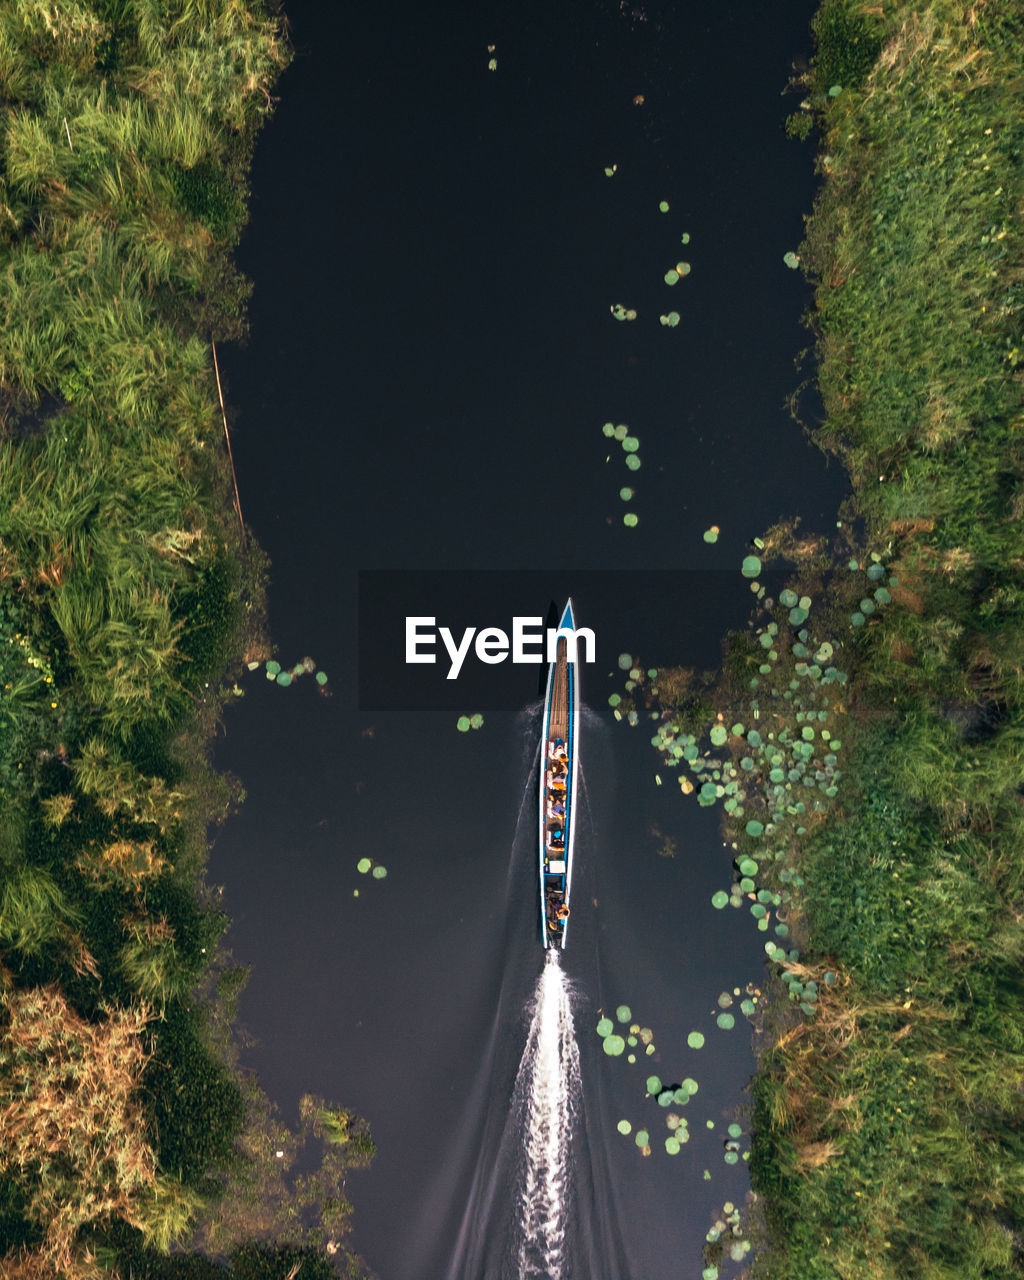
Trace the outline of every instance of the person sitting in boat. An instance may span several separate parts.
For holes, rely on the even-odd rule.
[[[554,753],[556,759],[564,762],[567,758],[567,753],[565,748],[560,739],[559,740]]]
[[[565,791],[566,789],[566,781],[564,777],[551,777],[551,789]]]
[[[566,903],[563,901],[558,907],[555,913],[556,917],[559,921],[564,921],[570,916],[570,910]]]
[[[565,805],[558,801],[554,801],[551,806],[551,811],[554,816],[560,817],[564,817],[565,813]]]

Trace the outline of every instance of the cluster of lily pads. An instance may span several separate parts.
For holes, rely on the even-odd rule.
[[[639,455],[639,439],[630,433],[630,428],[625,424],[617,424],[606,422],[601,429],[605,438],[619,442],[625,455],[625,466],[631,471],[638,471],[642,465]],[[618,493],[623,502],[631,502],[635,494],[635,489],[630,486],[623,486]],[[635,512],[629,511],[624,514],[623,523],[631,528],[638,524],[638,517]]]
[[[898,578],[889,574],[878,552],[871,552],[869,563],[856,559],[851,559],[848,563],[848,569],[852,572],[864,572],[868,580],[874,586],[867,589],[872,593],[867,594],[859,601],[859,606],[850,616],[851,625],[856,629],[865,626],[867,619],[880,607],[890,604],[893,598],[889,588],[898,586]]]
[[[614,1022],[606,1016],[602,1016],[596,1026],[597,1033],[602,1038],[604,1052],[610,1056],[621,1056],[627,1047],[634,1050],[643,1044],[647,1056],[652,1056],[656,1051],[653,1039],[653,1031],[648,1027],[643,1027],[632,1021],[632,1011],[628,1005],[619,1005],[615,1013],[618,1023],[629,1026],[626,1038],[616,1032]],[[636,1063],[636,1053],[630,1052],[627,1056],[627,1061],[631,1064]]]
[[[731,992],[723,991],[717,999],[717,1010],[714,1014],[717,1026],[723,1030],[731,1030],[735,1025],[735,1015],[730,1011],[735,1000],[739,1000],[740,1011],[746,1018],[752,1018],[756,1010],[761,994],[760,989],[750,982],[742,989],[736,986]]]
[[[357,871],[361,874],[371,874],[373,879],[380,880],[385,878],[388,873],[386,867],[382,864],[377,862],[373,859],[363,856],[357,863]],[[360,892],[358,888],[353,890],[353,896],[358,897]]]
[[[480,713],[475,713],[471,715],[463,715],[459,717],[456,723],[457,730],[463,733],[481,728],[484,722],[484,716]]]
[[[741,1158],[745,1161],[749,1161],[749,1150],[745,1151],[741,1148],[742,1128],[738,1123],[731,1123],[728,1127],[728,1136],[723,1145],[723,1159],[726,1164],[733,1165],[737,1164]]]
[[[691,1075],[672,1083],[664,1081],[659,1074],[651,1074],[645,1081],[645,1098],[657,1100],[658,1106],[666,1110],[665,1125],[668,1132],[663,1141],[666,1153],[674,1156],[691,1137],[687,1119],[671,1108],[684,1108],[699,1091],[698,1083]],[[634,1022],[630,1005],[620,1005],[615,1012],[615,1018],[622,1028],[628,1027],[628,1033],[624,1036],[611,1017],[601,1016],[594,1029],[602,1040],[604,1052],[612,1057],[622,1056],[626,1049],[644,1045],[646,1056],[656,1053],[652,1030]],[[718,1001],[720,1011],[716,1020],[719,1028],[728,1029],[734,1025],[733,1015],[726,1011],[734,997],[742,998],[741,1009],[748,1017],[753,1014],[761,991],[749,983],[742,991],[737,986],[731,994],[723,992]],[[642,1155],[649,1156],[652,1152],[650,1123],[634,1128],[633,1121],[623,1118],[617,1124],[618,1132],[624,1136],[632,1136]],[[739,1158],[737,1140],[741,1133],[730,1127],[724,1148],[727,1163],[735,1163]],[[687,1046],[694,1051],[704,1048],[705,1036],[701,1031],[691,1030],[687,1037]],[[626,1060],[635,1065],[637,1055],[631,1052]],[[715,1128],[715,1121],[709,1119],[705,1122],[709,1131]],[[705,1178],[710,1179],[710,1172],[705,1170]]]
[[[618,658],[619,669],[629,674],[625,686],[627,693],[631,693],[644,680],[644,672],[629,653],[621,653]],[[613,693],[608,700],[616,720],[622,720],[624,715],[630,725],[635,727],[639,722],[639,714],[635,708],[630,708],[624,714],[619,708],[623,699],[621,695]],[[653,681],[657,678],[657,669],[651,668],[646,671],[647,678]]]
[[[701,1274],[701,1280],[718,1280],[719,1272],[718,1262],[728,1256],[733,1262],[742,1262],[751,1251],[751,1243],[745,1232],[740,1209],[730,1201],[726,1201],[705,1237],[709,1247],[705,1250],[707,1264]],[[741,1133],[739,1125],[730,1125],[730,1134],[734,1129]],[[756,1193],[751,1193],[751,1198],[756,1200]]]
[[[635,309],[625,307],[621,304],[612,304],[609,309],[614,318],[618,321],[634,321],[637,317],[637,313]]]
[[[685,261],[678,261],[664,274],[664,280],[667,285],[673,286],[690,273],[691,269],[690,263]],[[659,320],[662,326],[674,328],[679,325],[680,319],[679,313],[674,310],[659,316]],[[665,214],[669,211],[668,201],[660,201],[659,210]],[[688,232],[683,232],[681,236],[681,244],[686,245],[690,242],[690,236]]]
[[[315,673],[315,681],[322,689],[328,682],[327,674],[321,670],[317,670],[316,663],[312,658],[307,656],[290,669],[283,668],[280,663],[275,660],[270,660],[263,664],[258,661],[252,661],[247,664],[247,670],[254,671],[264,664],[267,679],[274,682],[283,687],[287,687],[303,675]]]

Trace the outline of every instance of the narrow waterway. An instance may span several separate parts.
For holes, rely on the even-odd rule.
[[[250,345],[221,352],[244,512],[273,563],[269,610],[279,658],[290,666],[308,653],[330,676],[327,700],[302,680],[285,690],[254,673],[217,749],[217,763],[242,777],[248,801],[215,841],[210,878],[223,885],[235,960],[254,966],[240,1012],[257,1043],[245,1056],[288,1117],[304,1091],[332,1097],[370,1119],[379,1154],[371,1168],[349,1178],[357,1247],[383,1280],[544,1274],[618,1280],[697,1274],[704,1233],[723,1200],[743,1201],[746,1168],[723,1163],[724,1127],[738,1115],[753,1062],[743,1018],[731,1033],[715,1028],[716,997],[762,976],[762,938],[739,913],[713,911],[709,898],[731,878],[715,815],[656,782],[648,731],[613,723],[606,698],[622,684],[616,656],[625,649],[651,665],[717,666],[722,633],[745,622],[751,594],[737,570],[749,538],[782,514],[801,514],[809,528],[830,528],[845,487],[788,416],[783,400],[797,385],[804,287],[781,257],[797,245],[814,190],[809,151],[784,137],[783,120],[799,99],[780,97],[795,57],[808,55],[811,6],[548,5],[324,5],[287,3],[297,55],[254,159],[252,221],[239,256],[255,282]],[[460,734],[450,711],[358,710],[356,572],[369,569],[434,571],[490,571],[498,625],[573,595],[580,623],[597,631],[601,664],[583,683],[583,820],[578,831],[571,942],[558,968],[546,968],[538,942],[530,774],[536,750],[536,671],[522,667],[521,711],[482,706],[484,727]],[[668,1155],[664,1111],[645,1094],[648,1075],[700,1085],[686,1107],[689,1141]],[[633,1062],[604,1053],[594,1025],[623,1005],[651,1036]],[[603,423],[629,424],[642,465],[632,472]],[[558,1194],[571,1176],[573,1216],[559,1219]],[[671,286],[664,275],[683,255],[693,270]],[[387,869],[382,879],[356,871],[364,856]],[[558,1264],[530,1240],[562,1241]],[[637,310],[636,321],[613,319],[613,306]],[[633,1139],[647,1125],[651,1156]]]

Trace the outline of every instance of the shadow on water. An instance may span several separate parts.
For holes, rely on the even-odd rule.
[[[581,1016],[590,1022],[591,1003],[570,973],[576,941],[581,958],[592,956],[595,942],[585,906],[596,895],[592,860],[586,856],[590,827],[584,790],[583,822],[577,836],[572,900],[581,904],[577,931],[564,954],[541,948],[536,882],[535,781],[540,703],[521,716],[523,794],[509,859],[505,898],[504,947],[495,961],[503,972],[478,976],[499,992],[486,1047],[461,1109],[461,1121],[438,1156],[436,1176],[413,1230],[420,1275],[443,1276],[450,1280],[625,1280],[632,1275],[618,1223],[620,1215],[605,1142],[598,1082],[582,1076],[576,1026]]]

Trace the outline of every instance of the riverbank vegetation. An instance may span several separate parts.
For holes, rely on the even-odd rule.
[[[313,1276],[362,1273],[344,1243],[348,1207],[340,1190],[346,1169],[368,1162],[373,1144],[359,1119],[318,1099],[304,1100],[302,1133],[290,1133],[237,1061],[230,1031],[230,1005],[244,977],[218,943],[227,923],[204,876],[207,828],[239,802],[239,786],[209,768],[206,748],[243,662],[267,657],[261,625],[263,561],[235,518],[210,342],[242,336],[248,285],[229,258],[246,216],[246,178],[253,141],[273,102],[269,92],[289,56],[280,21],[259,4],[221,0],[153,6],[126,0],[0,2],[0,296],[0,924],[0,1267],[6,1276]],[[296,1179],[287,1173],[307,1137],[322,1148],[319,1172]],[[165,1254],[192,1241],[205,1252]]]
[[[811,313],[826,417],[811,437],[847,467],[854,493],[833,536],[804,535],[791,521],[761,535],[743,571],[762,588],[753,628],[727,640],[724,680],[710,692],[687,679],[672,697],[668,674],[636,671],[619,713],[655,711],[657,747],[666,763],[688,765],[705,803],[726,803],[725,830],[735,853],[733,889],[718,904],[750,908],[765,936],[776,996],[758,1025],[759,1067],[753,1084],[751,1174],[763,1216],[764,1237],[749,1274],[780,1280],[929,1280],[1019,1276],[1024,1255],[1024,861],[1024,412],[1021,393],[1024,212],[1024,5],[824,2],[813,22],[817,49],[789,132],[816,135],[822,186],[798,254],[815,291]],[[720,713],[708,741],[693,724],[709,701]],[[766,584],[768,565],[788,565],[785,591]]]

